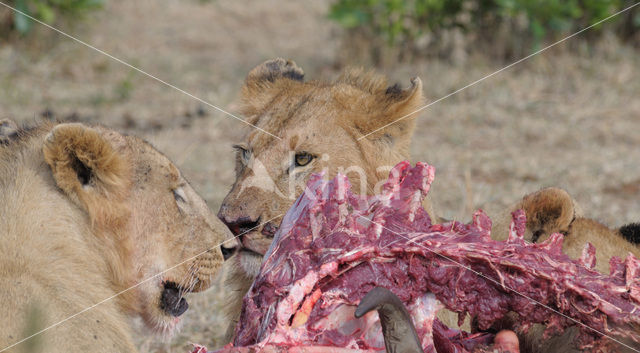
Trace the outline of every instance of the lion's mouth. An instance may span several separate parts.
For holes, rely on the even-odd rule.
[[[189,306],[185,298],[181,297],[184,292],[176,283],[172,282],[165,282],[161,297],[160,304],[160,309],[167,314],[172,316],[177,317],[181,316],[187,310]]]
[[[272,222],[267,222],[263,227],[261,231],[261,234],[269,238],[273,238],[279,227],[277,226]]]
[[[262,229],[252,231],[239,236],[239,240],[240,245],[235,254],[237,260],[246,273],[251,276],[255,277],[258,273],[265,253],[268,251],[271,241],[279,227],[271,222],[267,222]]]
[[[250,252],[261,257],[266,253],[275,234],[278,228],[277,226],[271,223],[267,223],[263,228],[243,233],[238,236],[240,244],[238,252]]]
[[[252,256],[256,256],[263,257],[264,255],[264,254],[254,250],[247,247],[244,247],[238,250],[239,253]]]

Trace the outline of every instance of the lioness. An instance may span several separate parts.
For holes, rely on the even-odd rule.
[[[140,315],[149,328],[162,333],[170,333],[178,324],[188,305],[182,294],[207,289],[223,261],[218,244],[232,237],[227,229],[210,211],[172,162],[143,140],[104,128],[70,123],[43,125],[29,129],[3,129],[4,144],[0,146],[0,276],[3,284],[0,290],[0,350],[18,352],[135,352],[127,317],[134,314]]]
[[[421,80],[413,78],[409,87],[404,89],[396,85],[388,85],[385,77],[357,70],[349,70],[331,83],[315,81],[303,82],[304,72],[292,61],[276,59],[265,62],[249,72],[241,91],[241,113],[253,124],[280,137],[280,140],[257,130],[252,130],[243,143],[236,145],[236,180],[231,190],[225,198],[218,215],[239,238],[241,245],[231,262],[231,273],[228,277],[234,295],[228,308],[231,317],[235,319],[239,314],[242,298],[258,273],[262,259],[284,214],[302,191],[308,176],[324,170],[330,178],[340,172],[347,174],[355,190],[371,193],[387,179],[390,168],[399,162],[409,158],[409,146],[414,127],[414,113],[424,102]],[[424,203],[431,217],[435,216],[429,200]],[[363,139],[358,138],[380,127],[385,127]],[[385,125],[402,117],[406,118],[386,127]]]

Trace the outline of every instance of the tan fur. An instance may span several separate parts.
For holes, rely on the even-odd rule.
[[[280,140],[253,128],[240,146],[248,153],[238,152],[235,184],[225,199],[218,215],[228,223],[243,218],[259,223],[270,222],[267,226],[258,224],[255,230],[242,235],[243,249],[229,261],[230,267],[229,285],[234,293],[229,309],[231,318],[237,318],[243,297],[259,270],[262,257],[271,243],[272,236],[263,234],[264,228],[277,228],[282,218],[271,219],[285,213],[302,191],[309,176],[324,170],[328,178],[340,172],[347,174],[355,192],[376,193],[387,178],[390,168],[399,162],[409,158],[409,147],[414,128],[415,110],[424,104],[421,79],[413,78],[408,88],[390,87],[383,76],[360,70],[348,70],[333,82],[303,81],[303,71],[294,62],[277,58],[259,65],[249,73],[241,92],[242,114],[253,124],[283,139]],[[316,157],[304,167],[292,167],[295,155],[306,151]],[[425,206],[434,218],[431,202],[426,201]],[[379,128],[383,129],[359,140],[360,137]],[[385,125],[403,117],[403,119],[389,126]]]
[[[73,315],[78,315],[12,348],[7,352],[134,352],[129,323],[129,316],[140,315],[150,329],[169,335],[180,321],[160,310],[160,299],[165,281],[178,283],[185,291],[199,291],[210,287],[212,277],[222,265],[222,256],[217,245],[231,235],[184,179],[177,168],[163,155],[143,140],[104,128],[75,124],[50,124],[20,131],[5,145],[0,145],[0,254],[0,278],[3,284],[0,288],[0,350]],[[178,199],[173,192],[179,192],[184,201]]]
[[[584,217],[582,211],[576,201],[564,190],[557,188],[546,188],[527,195],[504,211],[495,221],[492,232],[494,239],[505,240],[508,235],[506,231],[511,221],[511,212],[521,208],[526,212],[527,222],[525,240],[532,242],[541,242],[547,240],[552,233],[564,233],[563,252],[574,259],[579,259],[587,242],[593,244],[596,250],[596,270],[605,274],[609,274],[609,259],[613,256],[624,258],[630,253],[640,257],[640,247],[627,241],[621,234],[619,229],[612,229],[599,222]],[[521,348],[523,352],[578,352],[572,344],[576,329],[568,330],[562,335],[542,340],[542,334],[546,328],[541,325],[535,325],[527,334],[521,336]],[[631,351],[619,346],[620,351]]]

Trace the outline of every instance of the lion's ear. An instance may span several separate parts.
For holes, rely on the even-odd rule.
[[[257,66],[249,72],[241,91],[242,110],[242,114],[250,118],[258,113],[288,84],[292,82],[302,82],[304,78],[304,72],[294,61],[277,58],[278,59],[269,60]]]
[[[640,245],[640,223],[631,223],[621,227],[618,231],[622,237],[631,243]]]
[[[128,160],[123,154],[118,152],[106,138],[95,129],[76,123],[58,125],[46,136],[43,148],[44,159],[51,169],[56,185],[77,204],[86,210],[94,223],[112,222],[122,217],[125,210],[124,201],[129,192],[131,181],[131,172]]]
[[[4,144],[9,142],[13,137],[17,136],[18,130],[17,124],[13,120],[7,119],[2,119],[0,122],[0,144]]]
[[[353,122],[362,139],[369,141],[380,147],[390,146],[395,150],[407,155],[415,124],[415,119],[424,102],[421,80],[417,77],[412,79],[409,87],[403,89],[399,85],[385,86],[373,92],[372,100],[366,104],[368,113],[359,117],[355,117]]]

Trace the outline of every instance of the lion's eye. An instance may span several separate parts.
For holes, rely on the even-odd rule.
[[[313,160],[314,156],[307,152],[297,152],[295,156],[295,166],[298,167],[304,166],[308,164]]]
[[[251,156],[251,153],[249,149],[248,149],[243,146],[237,145],[232,146],[238,151],[243,161],[248,162]]]
[[[186,203],[186,195],[183,190],[182,187],[180,187],[173,190],[173,194],[176,201],[179,202]]]

